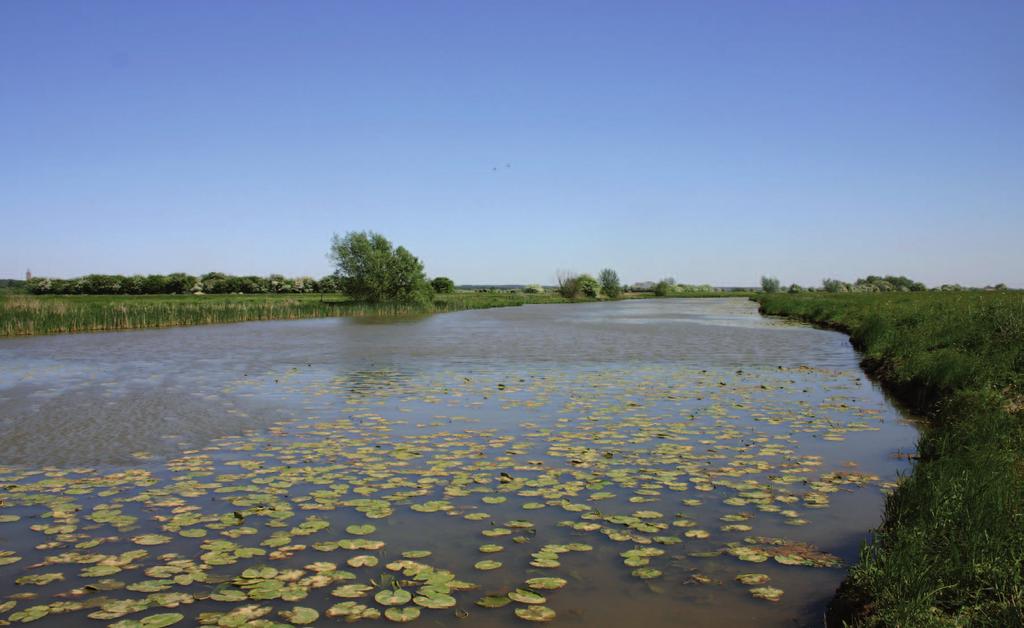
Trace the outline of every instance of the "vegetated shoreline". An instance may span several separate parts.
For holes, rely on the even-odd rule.
[[[1024,400],[1024,293],[953,293],[830,295],[763,294],[755,297],[763,314],[783,316],[844,332],[863,355],[862,367],[925,421],[914,470],[887,499],[883,521],[830,604],[826,616],[827,626],[995,626],[1024,625]]]
[[[608,299],[585,298],[569,300],[556,293],[493,292],[438,293],[427,307],[397,303],[362,303],[349,300],[339,295],[301,294],[228,295],[0,295],[0,338],[71,333],[122,331],[212,324],[352,316],[363,317],[396,317],[532,304],[602,302]],[[752,292],[697,292],[658,297],[650,293],[632,293],[624,295],[622,299],[709,297],[750,297]]]

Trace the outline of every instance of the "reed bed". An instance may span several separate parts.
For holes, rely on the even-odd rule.
[[[512,307],[530,304],[564,303],[569,301],[556,293],[489,292],[460,292],[436,295],[431,303],[422,306],[396,303],[371,304],[351,301],[340,295],[296,294],[226,295],[116,295],[38,296],[18,294],[0,294],[0,336],[15,336],[123,330],[239,322],[349,316],[380,317],[404,316],[498,307]],[[664,298],[746,296],[752,293],[700,293],[676,293]],[[625,293],[623,299],[657,298],[651,293]]]
[[[321,299],[320,295],[216,295],[102,296],[45,296],[11,295],[0,297],[0,336],[14,336],[138,329],[254,321],[351,316],[390,317],[481,308],[516,306],[531,303],[545,303],[561,301],[560,296],[499,293],[457,293],[450,295],[438,295],[433,303],[425,306],[390,303],[369,304],[350,301],[336,295]]]

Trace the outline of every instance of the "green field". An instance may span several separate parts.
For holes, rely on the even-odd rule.
[[[832,621],[874,626],[1024,626],[1024,428],[1024,292],[996,292],[776,295],[759,295],[763,313],[790,317],[846,331],[863,354],[866,368],[926,420],[914,471],[888,499],[883,523],[853,569],[829,611]]]

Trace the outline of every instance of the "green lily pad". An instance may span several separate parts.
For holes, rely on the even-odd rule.
[[[297,606],[290,610],[281,611],[279,614],[293,624],[300,625],[313,624],[319,617],[319,612],[312,608]]]
[[[109,625],[111,628],[163,628],[178,623],[184,619],[184,615],[180,613],[163,613],[145,617],[138,620],[126,620]]]
[[[330,594],[336,597],[347,598],[354,598],[363,597],[369,594],[373,587],[363,584],[347,584],[336,588]]]
[[[642,579],[651,579],[659,577],[663,574],[660,570],[652,568],[641,568],[631,571],[632,575]]]
[[[449,595],[438,592],[432,592],[428,595],[418,595],[413,598],[414,603],[425,608],[438,609],[450,608],[456,606],[456,599]]]
[[[477,605],[486,608],[500,608],[506,606],[513,601],[506,595],[488,595],[479,599],[474,603]]]
[[[377,602],[385,606],[400,606],[409,602],[412,598],[412,594],[404,589],[395,589],[393,590],[383,590],[378,592],[374,597]]]
[[[545,590],[555,590],[564,587],[567,583],[566,579],[554,577],[538,577],[526,580],[526,585],[532,589]]]
[[[168,536],[156,534],[145,534],[137,536],[131,538],[132,542],[139,545],[150,546],[169,543],[172,539]]]
[[[545,606],[535,605],[534,606],[520,607],[515,609],[515,615],[521,619],[533,622],[547,622],[553,620],[556,616],[555,611]]]
[[[414,606],[400,608],[394,607],[387,608],[384,612],[384,616],[391,621],[402,623],[412,621],[418,618],[421,612],[420,609]]]
[[[379,562],[377,557],[370,555],[358,555],[350,558],[346,561],[349,566],[357,568],[360,567],[375,567]]]
[[[538,605],[543,604],[547,601],[545,597],[535,592],[520,588],[506,594],[513,601],[531,605]]]

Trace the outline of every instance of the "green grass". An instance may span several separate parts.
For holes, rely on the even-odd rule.
[[[865,548],[830,610],[831,618],[868,626],[1024,626],[1024,368],[1024,292],[962,292],[823,295],[758,295],[763,313],[786,316],[844,330],[864,355],[865,366],[927,420],[914,469],[887,501],[883,524]]]

